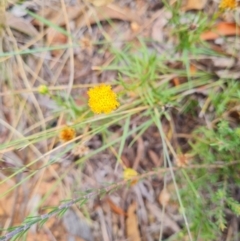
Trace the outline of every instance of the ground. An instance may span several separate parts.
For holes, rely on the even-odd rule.
[[[0,4],[0,193],[0,240],[9,240],[16,236],[18,240],[65,241],[104,241],[217,240],[239,241],[240,233],[240,179],[239,175],[240,161],[240,137],[239,10],[236,1],[221,1],[189,0],[183,1],[137,0],[133,1],[123,0],[56,0],[48,1],[32,0],[26,1],[2,0]]]

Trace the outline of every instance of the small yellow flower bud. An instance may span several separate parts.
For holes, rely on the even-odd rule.
[[[123,174],[123,179],[127,181],[130,180],[131,180],[131,185],[133,185],[137,183],[138,179],[137,180],[138,172],[131,168],[125,168]]]
[[[45,85],[40,85],[38,88],[38,92],[43,95],[45,95],[49,93],[49,90],[47,86]]]

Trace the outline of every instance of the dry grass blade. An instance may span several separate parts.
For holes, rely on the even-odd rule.
[[[6,14],[5,10],[6,6],[6,0],[1,0],[0,3],[0,37],[2,36],[4,28],[5,28],[6,22]]]
[[[97,7],[107,5],[112,2],[114,1],[112,0],[86,0],[91,3],[95,6]]]

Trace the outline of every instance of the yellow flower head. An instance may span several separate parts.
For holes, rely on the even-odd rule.
[[[107,114],[111,112],[116,109],[119,105],[119,102],[117,101],[117,97],[116,93],[113,92],[110,85],[101,84],[101,85],[94,87],[89,89],[88,93],[89,99],[88,104],[91,109],[94,113],[99,114],[103,113]]]
[[[67,142],[75,138],[76,134],[75,130],[72,128],[67,126],[65,127],[60,131],[59,135],[59,139],[63,142]]]
[[[131,185],[133,185],[137,183],[138,179],[137,180],[138,172],[131,168],[125,168],[123,174],[123,179],[127,181],[131,180],[129,181],[131,181]]]
[[[38,88],[38,92],[41,94],[45,95],[48,94],[49,91],[47,86],[45,85],[40,85]]]
[[[220,5],[219,3],[219,7],[221,10],[232,9],[238,8],[237,7],[237,1],[235,0],[221,0]]]

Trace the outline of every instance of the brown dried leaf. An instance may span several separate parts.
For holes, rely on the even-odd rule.
[[[201,34],[201,39],[204,40],[213,40],[218,38],[222,36],[228,36],[239,35],[240,31],[240,27],[239,27],[234,23],[220,22],[215,25],[213,30],[210,30],[205,32]]]
[[[194,65],[191,64],[190,67],[190,75],[192,76],[196,75],[197,69]]]
[[[240,74],[238,70],[236,71],[229,70],[227,69],[223,69],[225,70],[220,70],[216,71],[217,76],[220,78],[227,78],[225,79],[229,78],[234,79],[238,79],[240,78]]]
[[[140,235],[138,227],[138,221],[136,213],[137,204],[134,201],[128,208],[127,213],[128,217],[126,221],[126,226],[127,236],[129,240],[130,241],[141,241]]]
[[[151,35],[152,39],[157,41],[162,42],[164,40],[163,29],[166,25],[171,17],[171,13],[166,11],[162,12],[160,9],[159,14],[159,16],[154,23],[152,27],[152,31]]]
[[[102,6],[95,9],[96,14],[93,15],[93,14],[92,10],[90,10],[83,16],[79,16],[81,17],[77,20],[76,25],[78,28],[85,27],[83,26],[94,24],[98,21],[103,21],[107,19],[114,19],[119,20],[132,22],[141,23],[141,18],[136,13],[132,11],[128,8],[123,9],[115,5],[112,4],[108,6]]]
[[[47,39],[47,43],[50,45],[58,44],[62,44],[67,43],[67,36],[52,28],[50,28],[49,30],[48,28]]]
[[[121,158],[123,165],[123,166],[127,167],[127,168],[131,166],[131,162],[130,161],[126,155],[122,155]]]
[[[150,158],[155,165],[157,167],[161,166],[163,162],[163,160],[161,160],[159,156],[154,151],[150,149],[148,152],[148,154]]]
[[[127,215],[122,208],[118,206],[108,197],[107,199],[106,197],[106,200],[110,207],[113,212],[119,215],[126,216],[127,216]]]
[[[63,9],[60,9],[57,11],[52,8],[49,8],[48,7],[41,9],[41,10],[38,14],[49,21],[60,26],[62,26],[66,23],[64,18]],[[66,7],[67,17],[68,15],[68,21],[74,20],[76,18],[80,16],[83,12],[83,7],[76,5],[78,6],[70,6]],[[33,24],[38,26],[42,24],[43,23],[36,19],[32,22],[35,23]]]
[[[31,23],[27,21],[23,18],[17,17],[12,14],[9,12],[7,12],[6,15],[6,23],[9,27],[27,35],[32,36],[34,36],[33,37],[38,35],[38,31],[33,27]]]
[[[49,46],[55,46],[60,44],[64,44],[67,43],[68,39],[68,37],[67,36],[52,28],[49,28],[48,30],[47,37],[46,35],[47,42]],[[62,50],[55,50],[51,51],[51,52],[53,56],[57,56],[61,54],[64,51]]]
[[[215,57],[217,58],[212,58],[213,65],[216,67],[221,68],[229,69],[234,66],[235,62],[234,58],[222,57]]]
[[[184,5],[182,9],[183,11],[194,10],[200,10],[204,8],[207,2],[207,0],[188,0],[186,4],[187,5]]]
[[[181,83],[179,77],[174,77],[172,81],[173,81],[174,86],[179,86]]]
[[[140,24],[141,20],[140,16],[128,8],[121,8],[116,5],[111,4],[110,6],[101,7],[97,9],[98,14],[102,16],[104,21],[106,18],[112,19],[116,19],[126,21],[134,21]]]
[[[8,196],[3,197],[0,201],[0,221],[4,216],[7,217],[5,216],[9,216],[11,215],[11,211],[13,207],[14,203],[14,201],[15,200],[11,199],[11,194],[6,195]],[[11,188],[12,188],[12,186],[6,183],[5,183],[1,185],[0,186],[0,190],[1,194],[5,193],[6,192]]]
[[[164,226],[168,228],[174,232],[179,232],[181,230],[177,223],[168,213],[169,212],[164,213],[164,218],[162,221],[162,212],[160,208],[154,203],[146,201],[146,206],[149,212],[153,214],[156,219],[160,222],[164,222]]]
[[[165,207],[169,202],[170,198],[170,195],[167,189],[165,187],[161,192],[158,199],[160,204]]]

